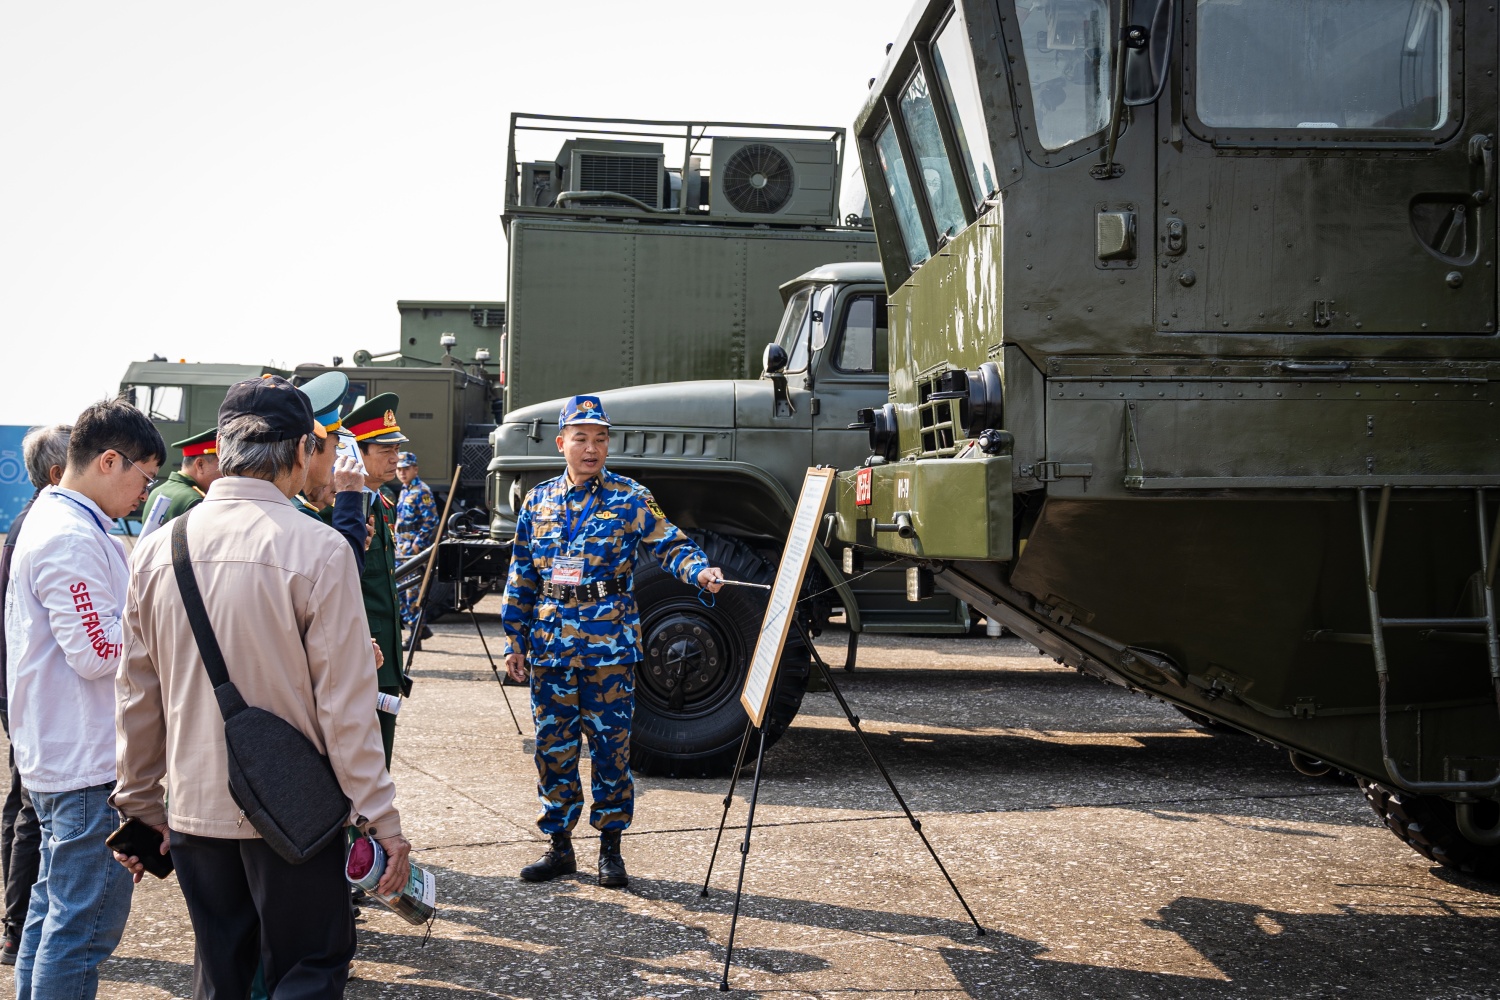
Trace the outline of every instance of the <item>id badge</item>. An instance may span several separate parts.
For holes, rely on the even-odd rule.
[[[551,583],[558,586],[581,586],[585,563],[584,559],[580,557],[559,557],[552,560],[551,573]]]

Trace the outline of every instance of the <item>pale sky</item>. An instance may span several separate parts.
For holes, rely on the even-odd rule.
[[[417,5],[379,0],[240,3],[60,1],[6,4],[0,23],[0,333],[7,383],[0,395],[0,425],[70,421],[88,402],[115,391],[128,363],[158,353],[172,360],[293,364],[397,346],[397,299],[504,300],[503,175],[510,112],[849,126],[912,4],[907,0],[759,0],[755,4],[594,2],[528,3],[439,0]]]

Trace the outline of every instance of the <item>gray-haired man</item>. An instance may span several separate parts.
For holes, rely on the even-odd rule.
[[[312,440],[326,430],[314,420],[308,397],[277,376],[232,385],[219,412],[218,451],[222,476],[185,517],[193,570],[232,680],[246,703],[281,717],[325,752],[352,807],[351,820],[380,841],[389,859],[378,891],[391,892],[408,879],[407,852],[374,712],[376,672],[353,553],[340,533],[295,509],[290,498],[304,488]],[[150,824],[168,836],[177,876],[196,937],[195,970],[198,997],[246,997],[259,959],[272,997],[342,997],[356,942],[340,839],[299,866],[290,865],[264,843],[229,794],[223,722],[175,580],[170,532],[161,530],[139,543],[124,614],[124,656],[116,682],[118,781],[112,802],[122,815]],[[139,878],[139,859],[117,857]],[[172,791],[166,802],[162,777]]]
[[[10,784],[0,816],[0,874],[4,880],[3,936],[0,940],[0,964],[14,966],[33,886],[38,874],[40,855],[40,829],[34,808],[21,782],[12,747],[8,754]],[[33,428],[22,440],[23,457],[29,480],[35,489],[33,496],[12,521],[0,557],[0,607],[3,607],[13,551],[27,514],[44,488],[58,485],[65,469],[71,424]],[[9,737],[6,671],[6,652],[4,630],[0,628],[0,723]]]

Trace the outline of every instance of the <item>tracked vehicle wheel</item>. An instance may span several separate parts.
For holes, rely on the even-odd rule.
[[[1373,810],[1395,835],[1424,858],[1452,869],[1489,880],[1500,880],[1500,846],[1481,846],[1470,841],[1458,831],[1453,803],[1438,797],[1415,795],[1360,778],[1359,784]],[[1482,823],[1494,824],[1493,806],[1491,815],[1478,817]]]
[[[631,768],[645,775],[677,777],[726,775],[734,765],[748,720],[739,699],[764,614],[765,598],[763,591],[728,586],[719,592],[714,608],[706,608],[697,600],[697,590],[666,574],[648,552],[637,561],[634,592],[640,610],[644,659],[637,667],[631,743]],[[767,716],[767,746],[776,743],[799,709],[808,678],[811,657],[795,631],[787,641]],[[727,578],[770,584],[776,568],[738,540],[708,533],[697,538],[713,565],[722,567]]]

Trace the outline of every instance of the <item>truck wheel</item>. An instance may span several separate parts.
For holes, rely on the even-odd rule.
[[[656,559],[644,551],[637,562],[634,591],[641,615],[644,660],[637,667],[631,743],[631,768],[645,775],[680,777],[725,775],[733,768],[748,719],[739,699],[765,612],[765,592],[746,588],[722,588],[713,607],[705,608],[697,598],[697,590],[664,573]],[[785,646],[767,717],[767,746],[776,743],[799,709],[808,678],[811,657],[795,631]],[[775,567],[738,540],[706,532],[696,538],[727,578],[767,584],[774,579]]]
[[[1486,879],[1500,879],[1500,847],[1478,845],[1465,838],[1457,828],[1453,803],[1439,797],[1415,795],[1360,778],[1359,784],[1373,810],[1396,836],[1425,858],[1449,868]],[[1479,818],[1492,825],[1495,819],[1491,806],[1491,816]]]

